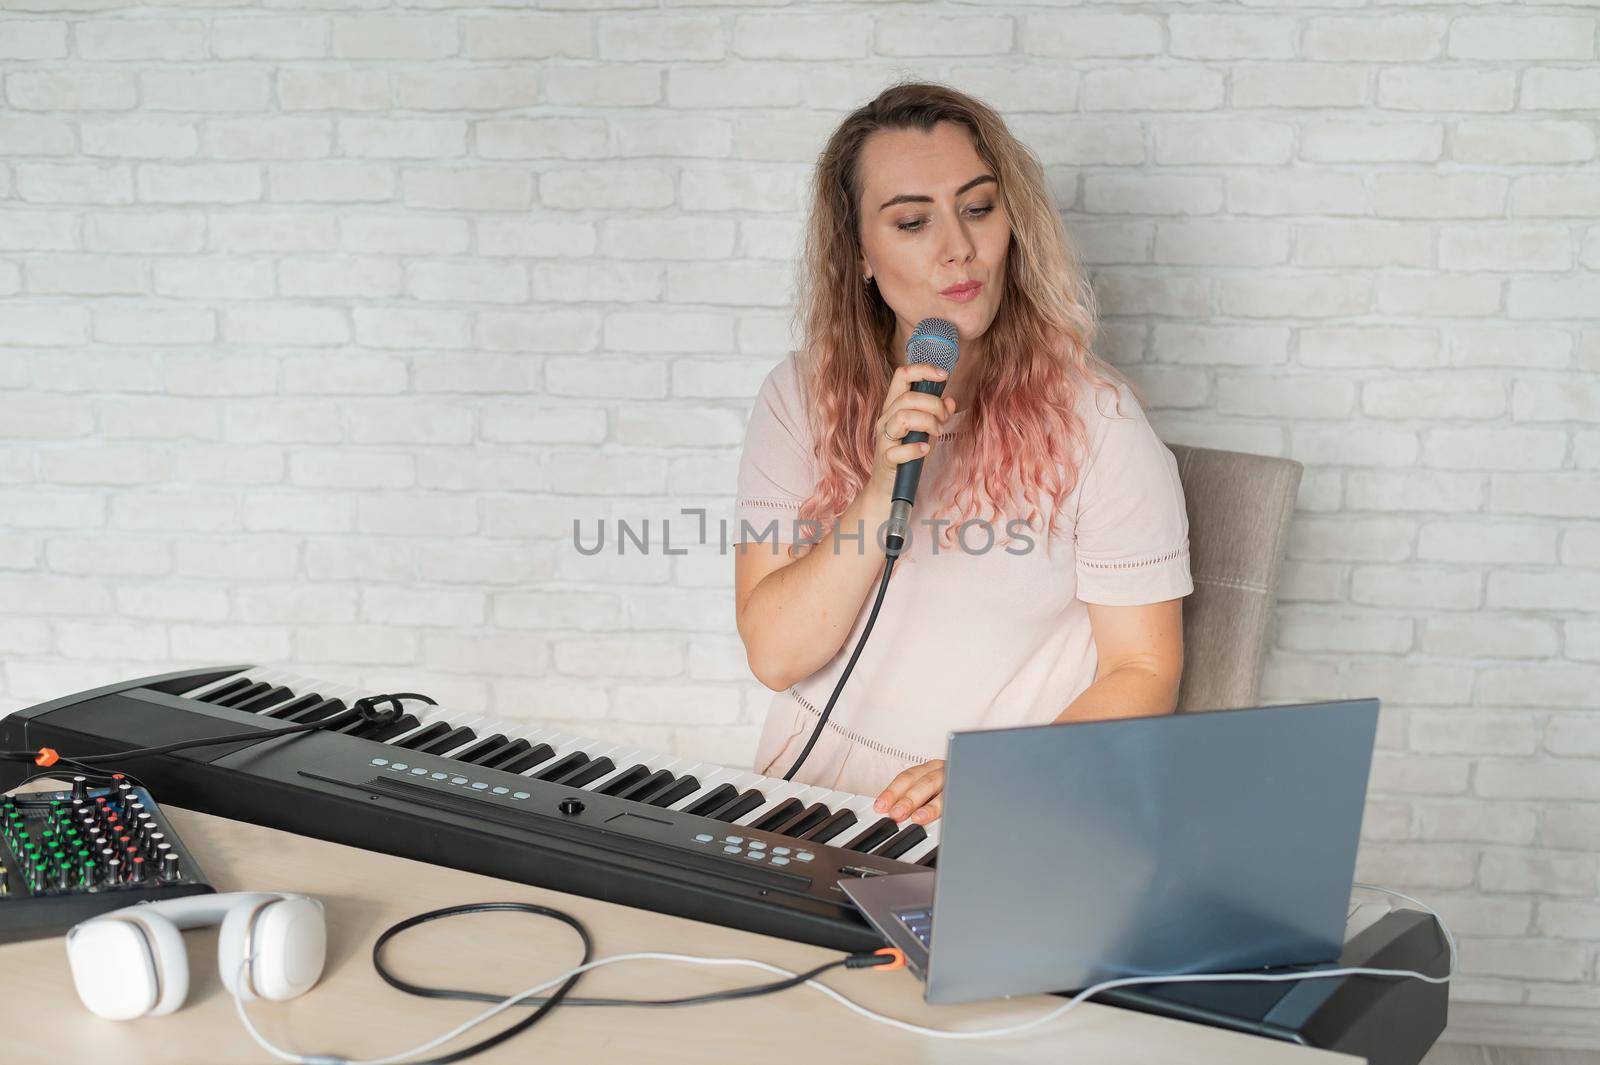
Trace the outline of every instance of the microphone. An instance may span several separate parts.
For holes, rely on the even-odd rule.
[[[953,375],[959,355],[959,335],[955,325],[944,319],[929,316],[917,324],[907,345],[908,363],[931,363]],[[892,497],[892,508],[886,532],[887,555],[897,558],[904,548],[908,533],[910,517],[924,458],[918,457],[898,466]],[[941,397],[947,381],[918,380],[910,386],[912,390]],[[928,441],[927,433],[912,429],[902,439],[902,444]]]

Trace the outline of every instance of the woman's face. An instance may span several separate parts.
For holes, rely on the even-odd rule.
[[[861,276],[872,275],[880,293],[897,317],[895,354],[903,352],[917,322],[927,317],[941,317],[955,325],[963,342],[983,337],[998,311],[1011,235],[1009,221],[1000,202],[996,178],[975,151],[968,131],[952,122],[939,122],[927,134],[916,130],[881,130],[871,135],[862,147],[861,167],[864,189],[860,208]],[[956,299],[944,290],[970,280],[983,286],[968,299]]]

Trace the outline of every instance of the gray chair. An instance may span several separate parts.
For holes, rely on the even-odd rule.
[[[1185,658],[1177,709],[1183,712],[1257,706],[1260,680],[1269,640],[1283,554],[1303,468],[1297,461],[1265,456],[1172,444],[1186,501],[1194,592],[1183,600]]]

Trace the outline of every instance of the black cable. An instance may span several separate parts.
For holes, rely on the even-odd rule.
[[[591,960],[590,939],[582,923],[564,912],[533,904],[504,902],[470,904],[431,911],[408,918],[387,928],[373,944],[372,963],[379,976],[391,986],[405,993],[426,998],[473,1001],[497,1004],[511,996],[503,994],[431,987],[411,983],[393,974],[383,962],[382,949],[398,934],[432,920],[471,913],[501,911],[524,912],[553,917],[566,923],[578,932],[584,943],[583,965]],[[529,997],[520,1000],[518,1005],[537,1005],[549,1002],[570,1006],[623,1006],[653,1008],[678,1007],[749,998],[784,990],[801,984],[835,968],[865,968],[893,964],[894,958],[871,953],[858,953],[828,962],[796,975],[768,983],[672,999],[575,998],[565,996],[565,985],[549,999]]]
[[[896,556],[887,554],[879,589],[865,626],[853,652],[803,750],[783,778],[786,782],[791,780],[813,748],[833,710],[834,706],[860,655],[876,621],[880,607],[885,595]]]
[[[405,712],[399,700],[417,699],[436,706],[436,701],[427,696],[416,693],[394,693],[368,696],[358,700],[348,709],[318,720],[265,731],[257,730],[194,740],[185,740],[163,745],[128,750],[114,753],[71,758],[59,755],[57,761],[70,761],[80,766],[113,762],[129,758],[164,754],[186,749],[230,743],[240,743],[244,746],[296,733],[343,727],[360,717],[374,724],[392,724]],[[0,751],[0,760],[34,762],[40,751]],[[390,703],[388,708],[380,710],[376,704],[383,701]]]

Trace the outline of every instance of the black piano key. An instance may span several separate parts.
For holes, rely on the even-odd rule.
[[[535,779],[550,781],[556,780],[568,774],[589,761],[588,756],[580,752],[572,752],[556,761],[538,773],[533,775]]]
[[[261,682],[256,682],[243,689],[226,696],[213,700],[214,705],[230,707],[236,703],[256,696],[270,690],[271,685]]]
[[[695,776],[685,776],[679,778],[665,789],[652,796],[648,801],[649,805],[665,808],[700,790],[701,784]]]
[[[502,768],[518,756],[531,749],[531,744],[525,739],[516,739],[479,763],[485,768]]]
[[[375,741],[382,742],[399,735],[409,732],[418,727],[420,723],[415,717],[409,714],[405,714],[390,724],[373,726],[372,730],[361,734],[363,738]]]
[[[775,830],[777,826],[791,819],[804,808],[799,799],[792,797],[781,802],[771,810],[748,826],[753,829],[768,831]]]
[[[343,701],[338,699],[325,699],[305,709],[285,717],[281,720],[299,723],[304,723],[321,720],[345,711],[347,707]]]
[[[929,868],[936,868],[936,864],[938,851],[937,845],[918,861],[915,864],[922,867]]]
[[[696,816],[705,816],[719,807],[726,804],[737,795],[737,789],[731,784],[725,783],[713,789],[692,804],[685,808],[682,812]]]
[[[361,716],[357,716],[334,731],[350,735],[361,735],[367,730],[373,727],[373,723]]]
[[[253,682],[248,678],[236,678],[202,696],[198,696],[196,700],[214,704],[221,699],[237,693],[250,686]]]
[[[872,852],[876,856],[891,859],[897,858],[925,839],[927,835],[925,829],[920,825],[913,824],[908,826],[899,832],[886,843]]]
[[[650,769],[641,763],[632,766],[596,790],[602,794],[615,796],[631,788],[650,775]]]
[[[272,706],[293,698],[294,694],[292,690],[287,687],[279,685],[255,696],[247,697],[231,704],[232,708],[251,713],[258,713]]]
[[[762,793],[754,789],[748,789],[722,807],[703,815],[719,821],[730,823],[765,804],[767,800]]]
[[[498,767],[501,771],[518,774],[553,757],[555,752],[549,744],[539,743],[530,749]]]
[[[495,734],[474,744],[458,754],[451,756],[455,759],[473,764],[482,765],[485,757],[496,753],[508,743],[507,737],[503,734]]]
[[[619,797],[629,800],[642,802],[647,801],[650,797],[666,787],[673,781],[675,775],[666,769],[656,771],[634,786],[620,793]]]
[[[884,817],[877,821],[867,830],[855,838],[847,845],[847,849],[864,853],[869,852],[892,838],[898,830],[897,824],[892,818]]]
[[[613,772],[616,767],[613,761],[606,757],[600,757],[589,762],[575,772],[555,782],[564,786],[581,788]]]
[[[818,826],[830,817],[832,812],[822,803],[814,803],[799,814],[782,823],[772,831],[782,835],[803,838],[805,833]]]
[[[433,741],[449,732],[451,727],[445,722],[434,722],[415,733],[400,740],[394,745],[401,748],[416,750],[425,744]]]
[[[800,839],[824,844],[858,822],[854,812],[846,808],[835,812],[806,832],[799,834]]]
[[[475,731],[467,727],[458,727],[451,730],[441,737],[414,749],[423,754],[443,755],[452,750],[468,743],[476,737]]]
[[[288,702],[279,704],[266,711],[263,716],[274,718],[286,718],[323,700],[319,693],[308,693]]]

